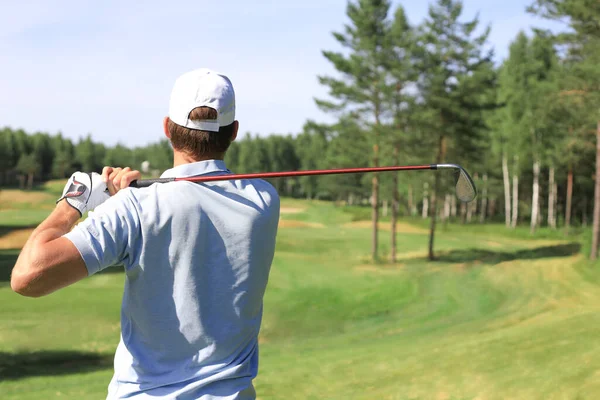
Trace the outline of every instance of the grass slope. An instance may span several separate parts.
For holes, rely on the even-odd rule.
[[[553,233],[542,233],[543,240],[530,239],[524,232],[506,233],[502,226],[442,226],[435,242],[440,258],[436,263],[425,260],[427,236],[416,221],[402,225],[398,237],[401,253],[398,265],[368,263],[370,231],[365,224],[356,222],[362,212],[333,207],[330,203],[285,200],[277,249],[265,301],[264,320],[260,338],[261,353],[260,372],[255,382],[260,399],[591,399],[600,398],[600,274],[582,258],[578,241],[570,242]],[[9,270],[19,250],[0,249],[0,397],[4,399],[103,399],[112,373],[112,355],[119,338],[119,310],[123,278],[121,273],[102,273],[43,299],[26,299],[13,294],[7,286]],[[19,225],[28,226],[44,216],[23,206],[18,213],[0,213],[0,241]],[[381,242],[385,253],[390,232],[381,231]]]

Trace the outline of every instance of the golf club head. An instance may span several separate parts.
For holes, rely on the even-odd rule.
[[[456,195],[460,201],[467,203],[471,202],[475,199],[477,195],[477,191],[474,183],[472,179],[469,175],[462,167],[455,171],[456,177]]]
[[[455,182],[456,195],[461,202],[468,203],[476,199],[477,193],[476,187],[470,175],[466,171],[466,170],[459,165],[453,164],[438,164],[436,167],[441,169],[452,168],[454,171],[456,183]]]

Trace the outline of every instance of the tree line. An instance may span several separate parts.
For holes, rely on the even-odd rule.
[[[511,43],[508,57],[499,66],[492,63],[493,50],[487,41],[492,28],[481,26],[477,17],[469,20],[463,17],[463,6],[460,0],[437,0],[430,4],[427,16],[418,24],[411,24],[401,4],[393,10],[387,0],[356,0],[348,3],[346,12],[349,22],[333,34],[341,50],[322,52],[336,70],[336,75],[318,77],[329,90],[327,98],[317,100],[318,106],[337,117],[341,123],[353,122],[362,133],[363,151],[369,154],[369,164],[376,166],[383,162],[402,163],[460,163],[473,172],[480,189],[478,201],[462,207],[458,212],[441,174],[422,178],[422,215],[430,214],[429,259],[435,259],[434,240],[437,220],[451,218],[458,214],[463,221],[471,219],[476,212],[481,223],[501,209],[507,229],[514,228],[519,223],[527,222],[533,235],[542,224],[554,229],[588,224],[593,210],[593,238],[591,258],[597,258],[600,230],[600,118],[599,114],[600,9],[593,0],[533,0],[527,11],[542,17],[563,22],[564,32],[555,33],[535,28],[530,36],[520,31]],[[373,221],[372,258],[378,258],[378,218],[382,201],[392,200],[392,233],[403,196],[397,175],[393,174],[392,184],[385,187],[377,176],[372,177],[370,194]],[[395,235],[391,233],[392,262],[395,256]]]
[[[157,143],[131,149],[121,144],[110,147],[92,140],[89,134],[85,137],[75,142],[59,133],[53,135],[45,132],[28,133],[21,129],[13,129],[6,127],[0,129],[0,186],[7,186],[18,185],[22,188],[31,189],[34,183],[53,179],[60,179],[68,177],[75,171],[100,172],[105,165],[124,166],[135,166],[139,168],[144,160],[152,160],[151,167],[158,170],[169,169],[172,165],[172,150],[168,141],[164,140]]]
[[[333,200],[347,204],[369,204],[373,223],[372,258],[379,259],[378,223],[382,214],[391,217],[391,262],[396,260],[396,222],[400,216],[417,216],[430,219],[429,256],[433,260],[436,223],[455,219],[467,224],[501,220],[509,230],[527,222],[533,235],[541,225],[569,232],[570,227],[593,224],[592,259],[597,256],[600,216],[600,169],[600,121],[599,110],[600,40],[600,11],[587,0],[536,0],[527,11],[546,18],[564,20],[565,31],[557,34],[535,29],[532,34],[518,33],[510,45],[508,57],[499,65],[493,64],[493,49],[488,42],[490,27],[481,27],[477,18],[465,20],[460,0],[437,0],[429,6],[427,17],[417,25],[410,22],[401,4],[392,10],[389,0],[360,0],[347,2],[348,23],[333,35],[341,48],[323,51],[323,56],[335,67],[335,75],[317,77],[328,90],[328,98],[316,99],[317,106],[336,117],[331,125],[307,120],[301,132],[294,135],[261,136],[248,134],[233,143],[225,158],[228,166],[234,173],[450,162],[461,164],[471,172],[480,191],[477,200],[467,205],[458,203],[453,193],[453,176],[440,172],[412,172],[277,179],[272,182],[282,195]],[[171,167],[173,153],[167,140],[144,147],[108,146],[93,142],[89,135],[75,143],[59,134],[33,133],[5,128],[0,131],[0,183],[32,187],[33,181],[67,177],[74,170],[99,171],[103,165],[139,167],[144,160],[150,162],[150,175]]]

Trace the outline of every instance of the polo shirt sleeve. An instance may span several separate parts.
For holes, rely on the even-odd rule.
[[[134,257],[140,235],[140,227],[137,200],[134,196],[131,188],[120,191],[88,214],[87,218],[64,236],[74,244],[82,256],[88,271],[89,276],[106,268],[123,263],[126,267]]]

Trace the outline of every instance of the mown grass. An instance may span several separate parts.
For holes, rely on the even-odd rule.
[[[442,225],[435,242],[439,260],[431,262],[426,259],[427,234],[418,229],[406,229],[398,235],[400,253],[398,264],[368,262],[370,231],[365,224],[354,224],[357,213],[325,202],[284,200],[283,206],[296,210],[281,217],[298,222],[279,230],[277,250],[265,299],[265,314],[260,338],[261,356],[259,377],[255,381],[260,399],[597,399],[600,393],[600,272],[581,255],[582,235],[566,238],[560,233],[542,233],[542,239],[530,236],[525,230],[507,233],[501,225]],[[17,250],[0,250],[0,339],[0,398],[5,399],[103,399],[112,373],[111,358],[119,338],[119,311],[123,280],[122,273],[103,273],[42,299],[26,299],[12,293],[6,285],[9,269],[17,254]],[[30,225],[44,216],[31,209],[17,219],[0,219],[0,226]],[[380,231],[382,253],[389,252],[389,231]],[[409,220],[410,226],[421,228],[421,220]]]

